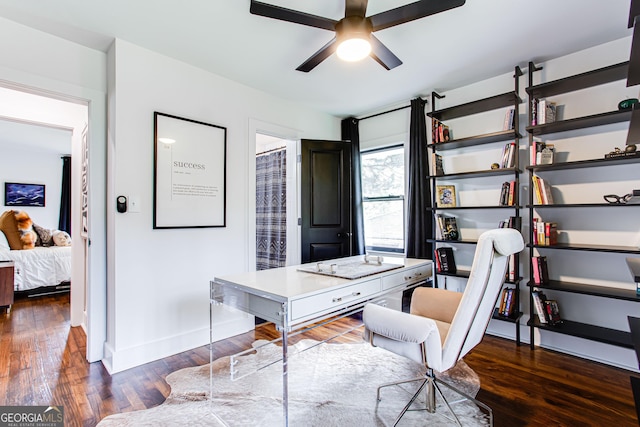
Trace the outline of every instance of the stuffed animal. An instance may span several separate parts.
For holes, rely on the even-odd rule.
[[[59,230],[55,230],[54,232],[53,230],[52,237],[53,241],[56,246],[71,246],[71,238],[69,234],[67,232]]]
[[[20,233],[20,239],[22,243],[23,247],[22,249],[34,249],[37,238],[37,235],[33,228],[33,223],[31,219],[27,213],[23,211],[15,212],[15,217],[18,230]]]

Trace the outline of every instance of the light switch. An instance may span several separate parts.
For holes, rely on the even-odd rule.
[[[130,195],[129,200],[128,212],[133,213],[139,213],[140,211],[140,196],[131,196]]]

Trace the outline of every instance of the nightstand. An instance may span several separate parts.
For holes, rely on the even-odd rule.
[[[14,261],[4,261],[0,260],[0,307],[7,306],[7,314],[9,314],[14,300]]]

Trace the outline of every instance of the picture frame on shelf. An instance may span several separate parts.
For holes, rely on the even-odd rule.
[[[457,206],[457,202],[456,189],[454,185],[436,185],[437,199],[437,208],[452,208]]]

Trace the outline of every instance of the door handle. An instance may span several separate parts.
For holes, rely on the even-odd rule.
[[[351,237],[352,233],[348,232],[339,232],[338,234],[337,232],[337,237],[342,238],[347,238]]]

